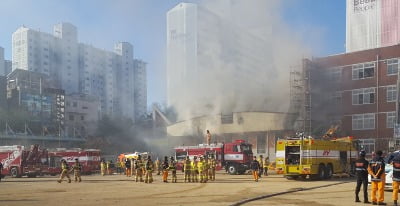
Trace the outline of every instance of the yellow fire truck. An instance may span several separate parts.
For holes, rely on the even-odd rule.
[[[331,178],[334,173],[351,173],[354,169],[354,162],[358,157],[358,143],[350,137],[337,138],[331,140],[307,138],[301,135],[299,137],[283,139],[278,139],[276,146],[276,170],[278,174],[284,174],[287,179],[296,179],[299,177],[310,179],[326,179]]]

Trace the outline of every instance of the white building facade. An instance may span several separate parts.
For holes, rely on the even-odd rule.
[[[21,69],[43,73],[50,76],[52,86],[58,88],[64,89],[67,95],[77,93],[99,97],[101,113],[113,116],[123,116],[135,120],[135,111],[140,108],[135,108],[134,93],[134,63],[133,47],[130,43],[124,42],[116,43],[113,51],[106,51],[78,41],[77,27],[69,23],[61,23],[54,26],[53,31],[53,35],[32,29],[24,27],[19,28],[12,36],[12,69]]]
[[[263,83],[274,77],[268,73],[265,65],[274,65],[270,54],[264,54],[269,45],[265,38],[260,38],[252,31],[243,29],[228,18],[223,17],[217,12],[203,6],[191,3],[181,3],[167,12],[167,105],[175,107],[178,113],[178,120],[184,120],[204,115],[222,113],[228,114],[233,112],[248,111],[265,111],[263,100],[267,92],[263,90]]]
[[[396,0],[347,0],[346,15],[346,52],[351,52],[364,50],[395,45],[400,43],[400,2]]]

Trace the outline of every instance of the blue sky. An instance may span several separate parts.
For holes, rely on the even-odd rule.
[[[46,32],[51,33],[53,25],[62,22],[69,22],[77,26],[79,42],[90,44],[96,47],[112,50],[114,43],[120,41],[126,41],[134,44],[134,57],[148,62],[148,101],[149,105],[153,102],[165,102],[165,89],[166,85],[165,74],[166,23],[166,12],[182,1],[174,0],[51,0],[1,0],[0,5],[0,46],[5,48],[5,59],[11,59],[11,35],[19,27],[23,25]],[[282,0],[281,15],[283,23],[299,33],[304,44],[312,48],[314,57],[345,52],[345,0]],[[194,0],[184,2],[200,2]]]

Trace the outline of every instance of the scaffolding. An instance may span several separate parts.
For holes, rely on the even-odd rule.
[[[291,67],[290,76],[290,113],[296,114],[296,118],[293,123],[294,125],[294,130],[301,131],[307,136],[311,135],[311,106],[310,83],[310,72],[308,68],[308,64],[307,60],[303,60],[302,65],[295,66]]]

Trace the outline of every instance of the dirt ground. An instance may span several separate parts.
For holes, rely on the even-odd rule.
[[[271,175],[264,177],[258,182],[254,182],[251,175],[230,175],[218,173],[216,182],[200,183],[182,183],[183,174],[178,173],[178,183],[163,183],[160,176],[154,175],[155,180],[152,184],[138,183],[134,182],[132,178],[119,175],[102,176],[98,175],[84,176],[81,183],[68,183],[64,181],[60,184],[56,182],[57,177],[19,178],[12,178],[8,177],[0,183],[0,206],[17,205],[42,206],[49,205],[53,206],[70,205],[173,205],[229,205],[242,200],[263,195],[294,190],[301,188],[307,188],[342,182],[343,184],[311,190],[280,195],[247,203],[243,205],[311,205],[315,206],[354,205],[365,205],[354,203],[354,192],[355,183],[353,179],[345,178],[326,181],[301,181],[287,180],[280,175]],[[391,203],[391,191],[385,191],[385,202]]]

